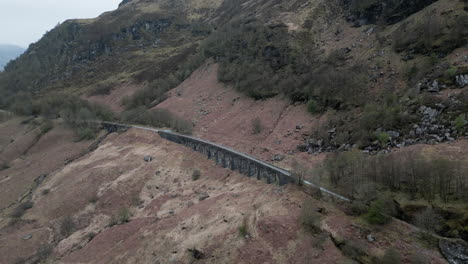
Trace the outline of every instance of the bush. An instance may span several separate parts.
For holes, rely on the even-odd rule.
[[[53,250],[53,246],[51,245],[44,245],[42,246],[41,246],[36,254],[37,257],[39,261],[40,262],[45,260],[52,254]]]
[[[41,194],[45,196],[46,195],[50,193],[50,189],[45,189],[41,191]]]
[[[374,133],[375,138],[379,141],[381,145],[384,145],[389,142],[390,138],[390,136],[385,132],[378,132]]]
[[[197,169],[198,170],[194,170],[192,174],[192,180],[195,181],[199,179],[201,175],[201,172]]]
[[[13,210],[13,211],[10,216],[14,218],[21,218],[27,210],[32,208],[34,204],[30,201],[28,201],[21,204]]]
[[[109,225],[111,228],[111,226],[123,224],[129,222],[130,217],[130,213],[128,209],[126,208],[121,208],[115,216],[114,214],[111,218]]]
[[[368,206],[358,201],[353,201],[350,205],[349,209],[352,216],[353,215],[359,216],[368,213]]]
[[[87,94],[88,96],[105,95],[109,95],[111,92],[115,84],[113,83],[98,83],[98,84],[94,86],[91,90],[89,90]]]
[[[4,162],[3,161],[0,165],[0,171],[5,170],[10,168],[10,165],[8,163]]]
[[[458,132],[462,132],[466,124],[468,123],[466,119],[466,115],[465,114],[461,114],[455,119],[454,124],[455,127]]]
[[[307,104],[307,109],[309,113],[315,114],[323,112],[323,108],[318,104],[316,100],[310,99]]]
[[[44,135],[49,132],[49,131],[53,129],[53,122],[51,120],[47,119],[42,123],[42,124],[40,128],[41,134]]]
[[[244,220],[242,225],[238,228],[239,234],[241,237],[246,238],[248,237],[248,231],[247,222],[248,221]]]
[[[256,118],[252,120],[252,128],[253,134],[259,134],[261,133],[263,128],[262,129],[262,124],[260,119],[257,116]]]
[[[95,203],[98,201],[98,195],[99,194],[95,193],[89,198],[89,202],[94,204]]]
[[[426,231],[431,232],[435,232],[439,231],[442,225],[444,220],[442,216],[435,211],[435,210],[431,208],[427,208],[421,212],[417,213],[414,218],[413,223],[417,226]]]
[[[345,241],[343,245],[339,246],[344,255],[348,257],[361,263],[365,263],[362,261],[367,255],[367,251],[365,247],[363,245],[356,241]]]
[[[389,210],[390,209],[386,207],[387,205],[386,201],[379,199],[379,200],[372,202],[368,212],[365,216],[365,218],[370,224],[377,225],[382,225],[387,223],[391,220],[391,216],[388,214]]]
[[[384,264],[397,264],[401,263],[401,257],[399,253],[395,249],[391,248],[386,250],[379,263]]]
[[[449,80],[453,80],[455,77],[457,73],[458,69],[458,68],[453,66],[451,67],[445,71],[444,76],[445,78]]]
[[[76,229],[76,225],[71,216],[67,216],[63,218],[60,223],[60,234],[65,238],[66,238],[72,234]]]
[[[300,223],[304,228],[306,231],[312,234],[316,234],[321,233],[321,225],[322,217],[312,205],[311,201],[305,201],[302,207],[303,208],[300,217]]]
[[[95,232],[91,232],[86,235],[86,236],[88,239],[88,241],[90,241],[95,238],[97,234]]]

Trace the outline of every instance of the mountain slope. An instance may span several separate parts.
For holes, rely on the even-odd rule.
[[[26,50],[23,48],[18,46],[5,44],[0,44],[0,71],[3,71],[4,68],[9,61],[14,59],[23,53]]]

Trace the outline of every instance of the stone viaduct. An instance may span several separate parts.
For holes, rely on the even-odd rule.
[[[146,130],[158,133],[164,139],[189,147],[193,150],[204,154],[207,158],[212,160],[224,167],[250,177],[264,181],[269,184],[276,184],[280,186],[290,183],[297,183],[298,180],[288,171],[272,165],[248,155],[234,150],[221,145],[217,144],[193,137],[176,133],[170,130],[161,130],[145,127],[132,125],[128,125],[109,122],[98,122],[109,132],[113,132],[124,131],[130,128],[134,128]],[[303,183],[317,189],[336,198],[346,201],[350,201],[349,199],[303,179]]]

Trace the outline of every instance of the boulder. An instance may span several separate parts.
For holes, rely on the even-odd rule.
[[[468,244],[462,240],[458,240],[440,239],[439,242],[439,247],[440,251],[442,254],[450,264],[463,264],[468,263]]]
[[[276,161],[280,161],[284,160],[285,156],[280,154],[276,154],[278,155],[274,155],[273,159],[271,160]]]
[[[456,83],[459,87],[464,88],[462,87],[468,86],[468,74],[464,74],[466,75],[460,75],[456,76]]]
[[[399,137],[400,135],[401,134],[397,131],[387,131],[386,133],[393,139],[395,139]]]
[[[435,80],[430,84],[428,86],[428,92],[437,93],[435,92],[440,92],[440,88],[439,84],[437,80]]]

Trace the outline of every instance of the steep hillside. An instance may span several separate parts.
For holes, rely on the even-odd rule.
[[[325,200],[313,199],[296,186],[279,187],[267,184],[214,165],[202,155],[180,145],[164,140],[154,133],[132,130],[119,134],[110,134],[92,151],[59,167],[35,184],[26,200],[0,211],[0,263],[165,263],[169,261],[177,263],[306,263],[313,260],[323,263],[341,263],[355,259],[366,260],[382,258],[389,247],[398,249],[404,262],[409,264],[413,259],[444,264],[443,256],[433,246],[426,247],[417,237],[417,229],[399,221],[394,221],[384,229],[374,230],[357,218],[346,214]],[[56,137],[62,133],[60,127],[46,134],[38,144],[49,153],[58,146],[68,147],[69,143],[50,141],[50,137]],[[24,158],[31,168],[54,161],[58,156],[46,155],[40,160],[35,158],[34,150]],[[0,175],[15,175],[23,169],[15,164]],[[2,180],[10,186],[19,180],[16,175]],[[25,129],[12,121],[3,126],[11,129]],[[2,193],[21,194],[1,184]],[[21,216],[11,216],[22,207]],[[377,238],[374,242],[367,239],[367,234]],[[151,155],[152,161],[144,160]],[[196,170],[198,177],[193,177]]]
[[[0,44],[0,71],[2,71],[9,61],[15,59],[25,51],[25,49],[21,47],[13,45]]]
[[[468,241],[468,140],[468,1],[461,0],[126,0],[115,10],[89,20],[69,20],[55,27],[0,73],[0,109],[10,110],[21,118],[1,111],[0,136],[0,202],[0,262],[119,263],[264,263],[304,263],[314,259],[321,263],[444,263],[445,243]],[[170,129],[231,147],[291,171],[294,177],[320,184],[352,199],[353,203],[341,204],[329,200],[319,191],[299,186],[275,187],[216,166],[202,156],[150,133],[137,130],[107,134],[97,125],[96,120],[108,120]]]

